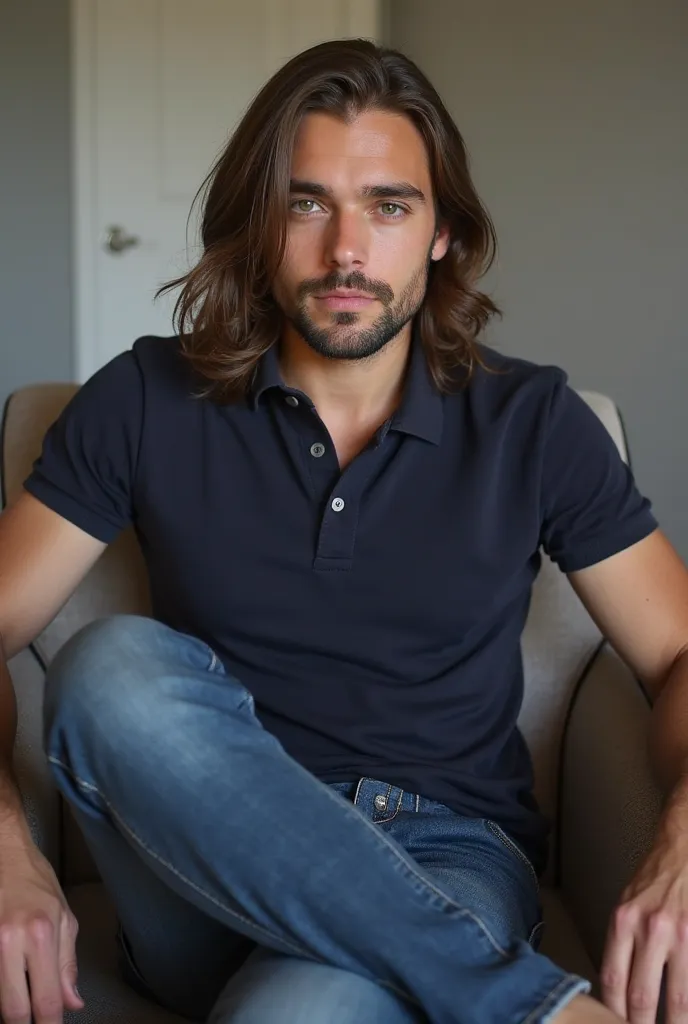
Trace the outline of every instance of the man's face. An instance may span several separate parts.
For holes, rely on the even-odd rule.
[[[317,352],[329,358],[360,359],[373,355],[398,334],[419,309],[425,293],[430,262],[443,256],[448,248],[448,230],[436,227],[428,159],[422,138],[408,117],[372,110],[362,114],[349,124],[327,114],[315,113],[305,116],[296,135],[291,174],[291,190],[286,253],[272,287],[275,299],[299,334]]]

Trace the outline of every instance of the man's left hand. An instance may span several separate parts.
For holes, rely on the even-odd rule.
[[[623,893],[620,904],[612,915],[601,970],[602,995],[605,1004],[623,1019],[635,1024],[655,1024],[663,972],[666,966],[666,1024],[688,1024],[688,836],[666,838],[660,829],[660,835],[649,855]]]

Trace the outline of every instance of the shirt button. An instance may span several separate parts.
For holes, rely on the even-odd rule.
[[[377,811],[385,811],[387,804],[386,798],[382,795],[377,795],[374,800],[374,805]]]
[[[334,512],[339,512],[345,508],[345,501],[341,498],[337,497],[331,502],[331,507]]]
[[[286,403],[293,407],[297,407],[299,405],[299,401],[297,397],[293,395],[288,395],[285,399]]]
[[[315,443],[311,446],[310,451],[311,455],[316,458],[319,458],[323,456],[325,452],[325,446],[321,443]]]

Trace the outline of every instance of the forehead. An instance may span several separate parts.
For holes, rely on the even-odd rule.
[[[348,123],[327,113],[314,112],[304,116],[297,131],[292,159],[291,177],[321,182],[335,189],[400,180],[408,181],[429,192],[430,173],[426,148],[422,137],[409,118],[402,115],[384,111],[366,111]]]

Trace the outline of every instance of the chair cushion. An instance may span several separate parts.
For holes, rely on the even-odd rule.
[[[79,989],[86,1002],[86,1010],[79,1014],[69,1013],[64,1016],[67,1024],[165,1024],[174,1024],[185,1020],[140,997],[120,979],[117,966],[116,921],[114,909],[101,883],[83,883],[70,888],[66,894],[80,925],[77,954],[79,966]],[[587,978],[596,985],[594,968],[582,945],[558,892],[551,889],[543,889],[545,928],[541,951],[566,969]]]
[[[591,994],[599,998],[599,981],[597,972],[567,909],[560,890],[543,886],[541,894],[545,926],[540,951],[564,969],[585,978],[590,981],[593,987]]]
[[[170,1024],[188,1024],[187,1019],[171,1013],[140,996],[123,981],[119,975],[117,946],[115,941],[116,919],[113,907],[102,883],[84,883],[66,889],[66,895],[80,927],[77,943],[77,957],[79,969],[79,990],[86,1004],[85,1011],[65,1013],[65,1024]]]
[[[521,642],[524,670],[524,699],[518,723],[530,750],[533,761],[536,796],[540,807],[554,825],[558,816],[561,743],[566,716],[577,682],[601,645],[603,637],[565,576],[550,559],[543,555],[541,569],[533,587],[530,609]],[[612,437],[623,459],[627,461],[627,451],[620,417],[614,402],[607,396],[591,391],[579,391],[580,395],[600,419]],[[556,882],[557,851],[555,847],[557,831],[553,829],[550,846],[552,855],[545,876],[548,885]]]

